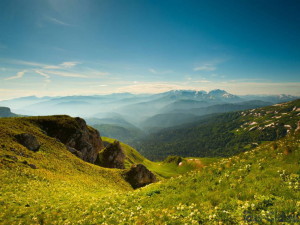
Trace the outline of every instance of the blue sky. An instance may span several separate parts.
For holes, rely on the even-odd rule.
[[[173,0],[27,0],[0,0],[0,99],[4,99],[22,96],[35,95],[39,96],[54,95],[102,94],[116,92],[155,93],[175,89],[209,90],[219,88],[235,94],[287,94],[300,95],[300,1],[254,0],[215,0],[209,1]]]

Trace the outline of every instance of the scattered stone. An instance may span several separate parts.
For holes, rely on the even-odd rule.
[[[29,164],[27,165],[33,169],[37,169],[36,165],[32,164]]]
[[[20,156],[28,158],[31,157],[27,154],[26,154],[20,150],[16,150],[15,148],[10,148],[11,151]]]
[[[18,161],[18,158],[16,156],[8,155],[4,155],[4,157],[12,160],[16,162]]]
[[[28,163],[27,161],[25,161],[21,162],[25,165],[27,165],[33,169],[37,169],[36,165]]]
[[[28,149],[32,151],[37,152],[41,146],[37,139],[34,135],[27,133],[23,133],[15,136],[18,142],[19,143]]]
[[[292,153],[292,150],[290,146],[286,146],[283,153],[285,154],[283,155],[288,155]]]
[[[154,174],[150,171],[143,165],[141,164],[137,164],[139,165],[133,165],[129,171],[125,173],[125,180],[131,184],[131,185],[134,189],[142,187],[152,183],[156,182],[156,178]]]

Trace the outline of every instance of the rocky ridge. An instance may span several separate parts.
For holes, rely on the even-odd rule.
[[[83,119],[78,117],[74,118],[66,116],[54,116],[52,117],[43,117],[43,119],[39,119],[39,117],[33,117],[33,121],[44,131],[46,135],[55,138],[61,142],[66,145],[69,151],[77,156],[87,162],[94,163],[98,157],[98,153],[104,148],[100,135],[98,131],[86,125],[86,123]]]

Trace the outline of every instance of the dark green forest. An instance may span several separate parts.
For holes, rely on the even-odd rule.
[[[197,122],[173,128],[165,129],[156,133],[151,134],[145,138],[132,144],[136,148],[145,156],[153,160],[161,160],[170,155],[179,155],[184,157],[188,156],[199,157],[224,157],[231,156],[236,154],[253,148],[263,142],[277,140],[287,135],[287,133],[296,129],[298,120],[300,119],[299,114],[295,109],[300,106],[300,99],[293,102],[251,110],[214,115],[204,117]]]

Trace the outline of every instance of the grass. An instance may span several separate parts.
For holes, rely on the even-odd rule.
[[[102,168],[82,161],[69,153],[61,143],[45,135],[35,124],[32,119],[16,118],[0,119],[0,178],[1,182],[0,191],[0,224],[175,224],[299,224],[300,192],[299,186],[300,166],[300,132],[288,136],[275,142],[265,143],[250,151],[228,158],[210,159],[199,159],[205,166],[198,170],[194,170],[166,179],[162,179],[158,182],[134,191],[121,177],[122,170]],[[167,177],[181,170],[178,166],[173,163],[153,162],[149,161],[125,144],[120,144],[128,156],[127,161],[127,168],[132,163],[144,163],[151,170]],[[40,150],[34,154],[14,141],[14,135],[23,132],[29,132],[36,135],[42,145]],[[184,162],[190,165],[199,158],[185,158]],[[27,163],[36,165],[37,169],[30,168]],[[113,141],[113,139],[102,138],[106,141]]]
[[[94,196],[98,197],[117,192],[126,192],[132,189],[128,183],[124,181],[120,170],[106,169],[84,162],[70,153],[63,144],[59,142],[55,139],[45,135],[32,121],[32,118],[6,118],[0,120],[0,178],[1,182],[0,193],[0,223],[11,224],[15,221],[20,220],[26,221],[31,218],[31,212],[42,213],[47,207],[46,213],[55,210],[60,207],[63,201],[72,202],[76,202],[88,194],[89,198]],[[40,150],[35,153],[30,151],[23,146],[14,141],[14,135],[25,132],[30,133],[35,135],[41,144]],[[72,118],[64,118],[68,123],[72,122]],[[30,168],[29,164],[35,165],[37,169]],[[63,208],[58,210],[64,210]]]
[[[130,168],[132,164],[141,164],[145,165],[148,169],[154,173],[160,178],[168,178],[176,176],[187,172],[192,170],[199,169],[202,167],[210,163],[215,160],[211,158],[196,158],[200,161],[203,162],[200,168],[199,167],[199,165],[197,165],[193,162],[189,162],[187,159],[183,159],[183,165],[179,167],[176,163],[154,162],[149,160],[140,154],[140,153],[130,146],[121,142],[120,143],[120,144],[126,156],[125,163],[125,168]],[[101,137],[104,142],[113,143],[116,139],[105,137]]]

